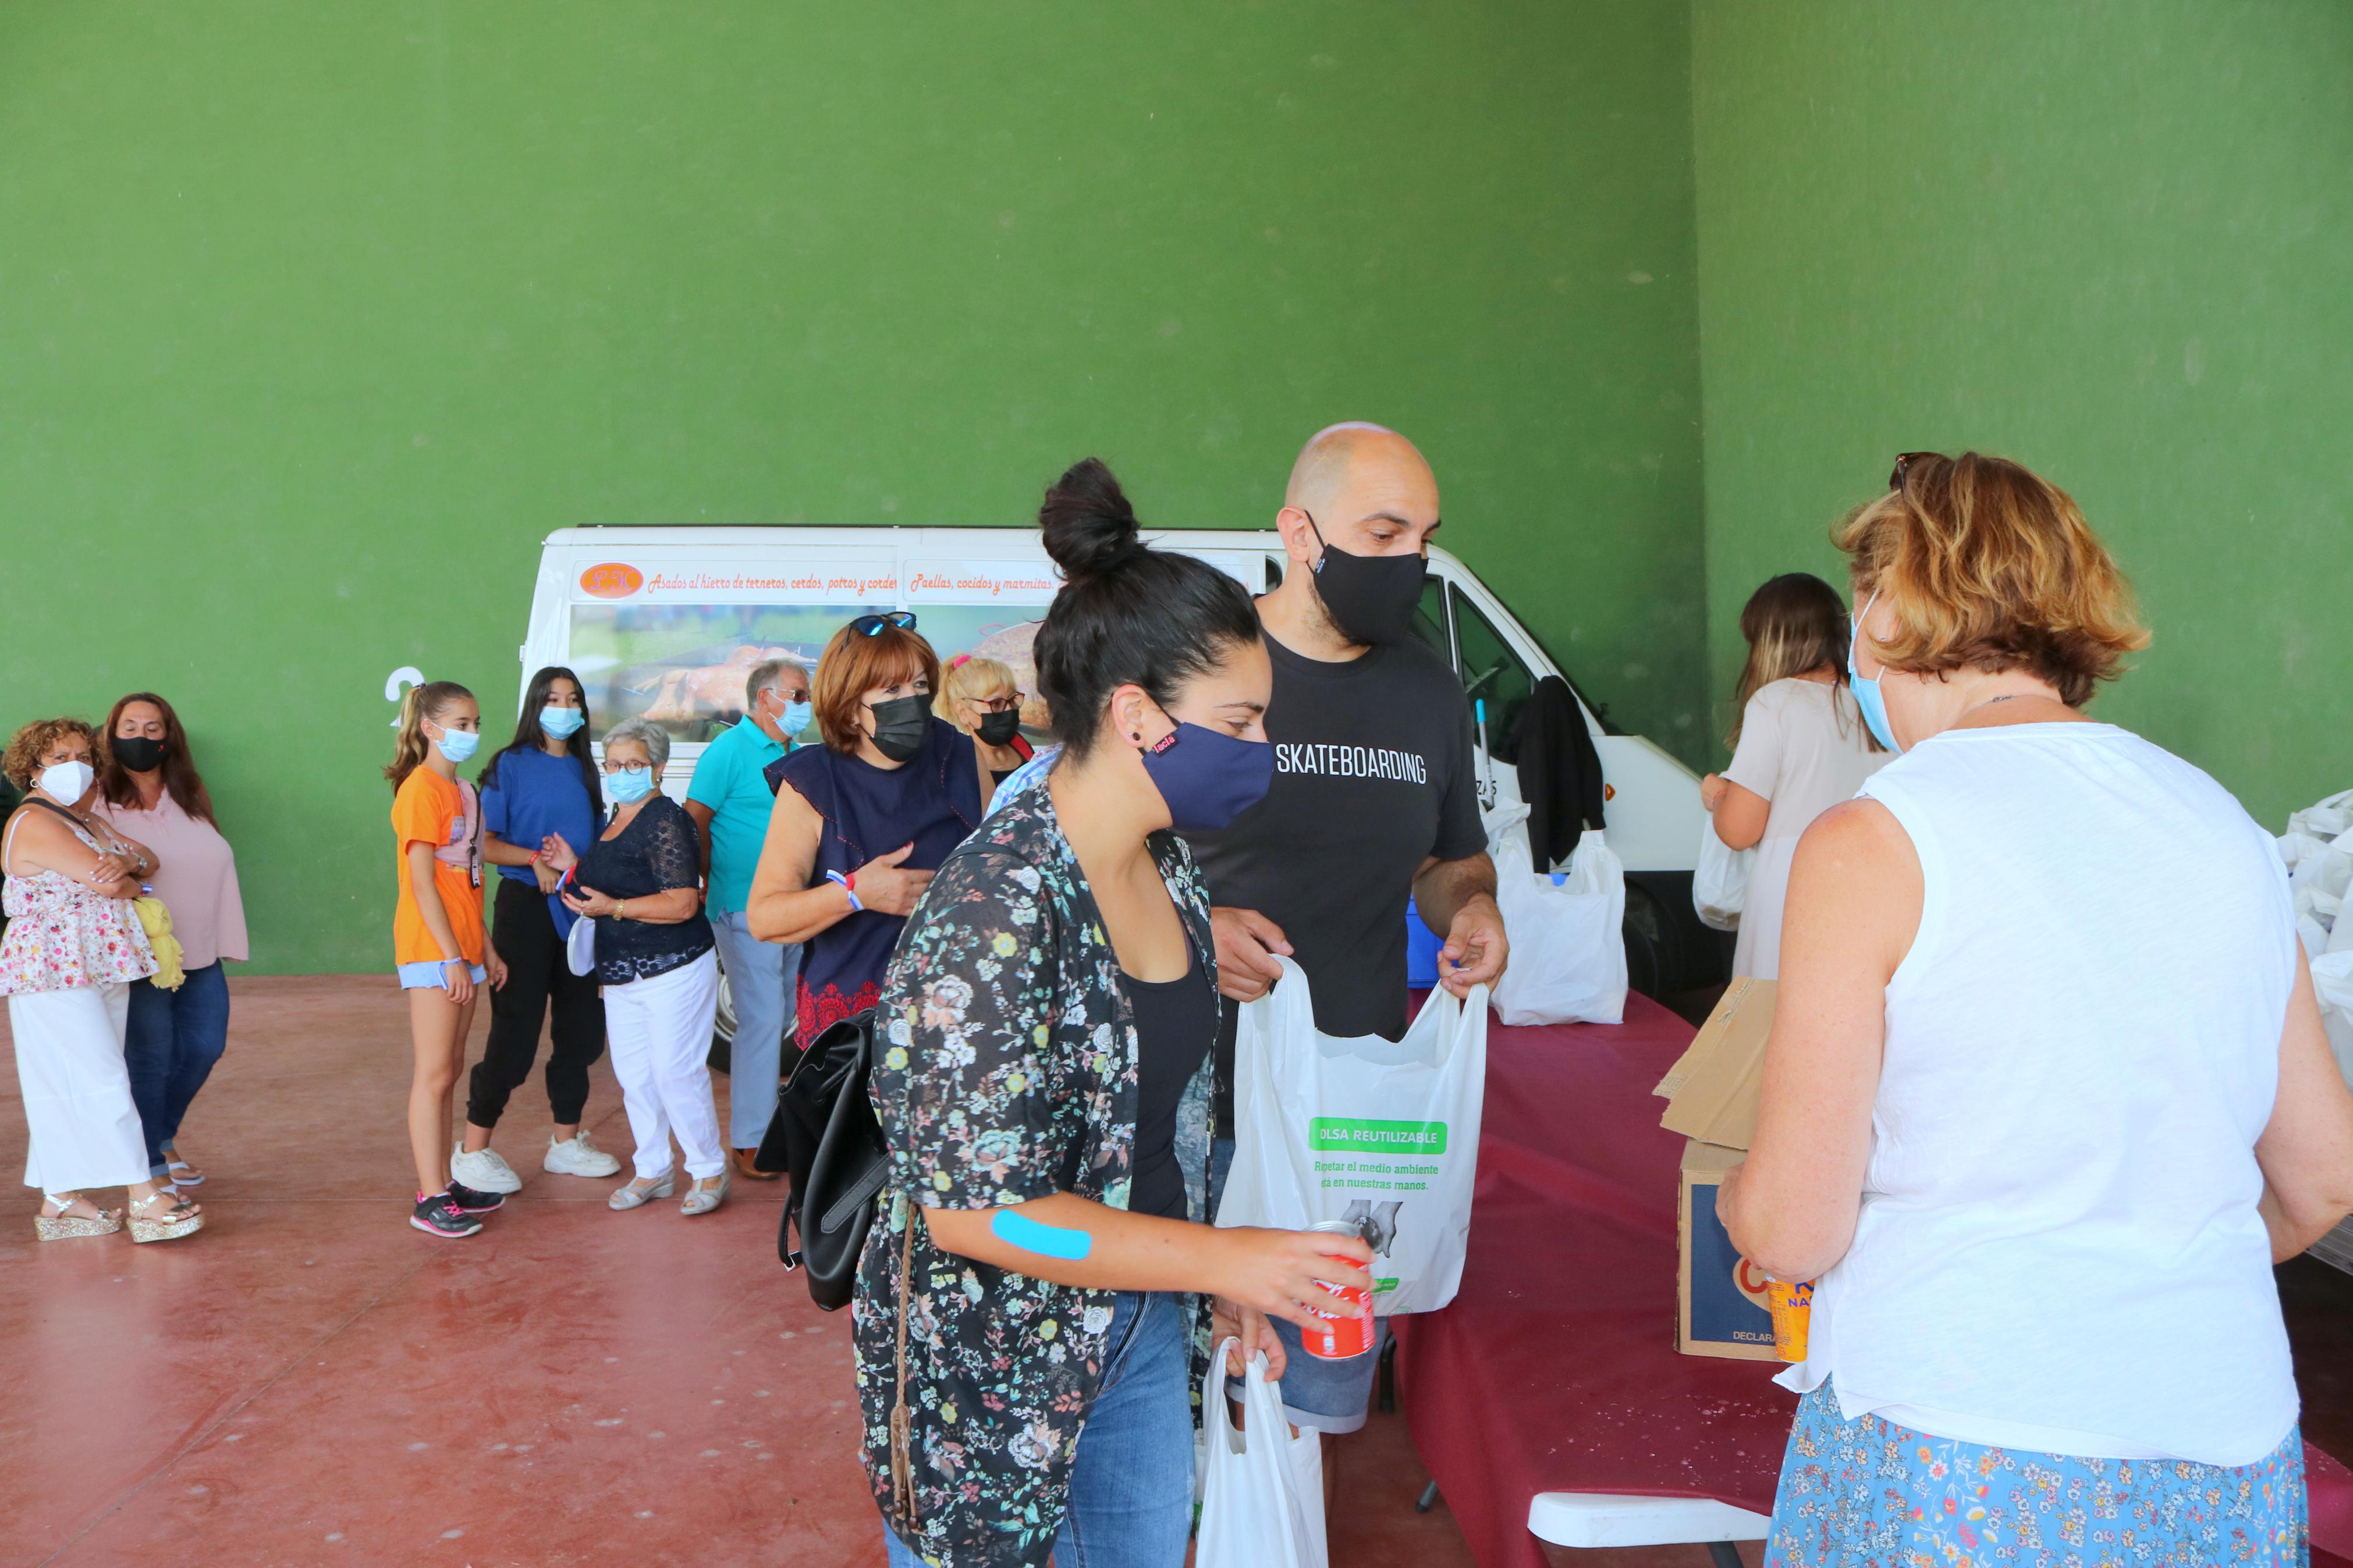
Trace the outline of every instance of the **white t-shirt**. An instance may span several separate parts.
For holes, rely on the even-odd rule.
[[[1808,1359],[1778,1380],[1802,1393],[1829,1379],[1848,1417],[1871,1411],[1939,1437],[2094,1457],[2163,1456],[2230,1468],[2261,1460],[2283,1441],[2299,1408],[2259,1204],[2265,1184],[2253,1150],[2271,1117],[2296,947],[2287,883],[2274,842],[2211,777],[2142,739],[2112,726],[2061,722],[1945,731],[1891,762],[1862,790],[1894,814],[1920,858],[1924,893],[1919,931],[1886,989],[1886,1036],[1861,1212],[1850,1250],[1817,1284]]]
[[[1889,753],[1874,752],[1856,703],[1845,687],[1793,678],[1769,682],[1753,694],[1744,710],[1740,742],[1723,776],[1767,800],[1771,809],[1749,873],[1747,896],[1736,939],[1734,973],[1762,979],[1776,979],[1786,888],[1796,845],[1806,827],[1822,812],[1854,796],[1864,782],[1891,758]]]

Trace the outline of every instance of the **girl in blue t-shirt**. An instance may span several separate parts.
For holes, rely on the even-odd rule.
[[[542,1169],[561,1174],[604,1178],[618,1173],[618,1159],[595,1147],[581,1126],[588,1088],[588,1068],[605,1051],[605,1020],[596,978],[571,973],[564,947],[575,918],[554,896],[558,877],[547,864],[545,845],[556,836],[576,845],[594,842],[602,803],[599,776],[588,745],[589,714],[582,684],[569,668],[548,666],[531,678],[512,742],[494,755],[480,777],[484,859],[499,868],[491,940],[510,970],[508,983],[491,994],[491,1019],[484,1056],[471,1072],[463,1146],[452,1155],[452,1176],[470,1187],[500,1194],[520,1190],[520,1177],[488,1144],[512,1093],[530,1075],[543,1024],[553,1013],[552,1044],[544,1076],[554,1126]]]

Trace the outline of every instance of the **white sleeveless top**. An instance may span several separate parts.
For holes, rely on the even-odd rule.
[[[2295,1422],[2299,1405],[2258,1202],[2264,1184],[2252,1151],[2273,1110],[2295,941],[2286,880],[2273,840],[2212,778],[2159,748],[2111,725],[2045,723],[1939,733],[1886,765],[1861,791],[1889,808],[1912,840],[1925,876],[1921,926],[1886,992],[1886,1037],[1862,1211],[1850,1251],[1818,1284],[1808,1360],[1778,1379],[1800,1393],[1831,1379],[1845,1416],[1871,1412],[1939,1437],[2088,1457],[2166,1457],[2234,1467],[2267,1457]]]

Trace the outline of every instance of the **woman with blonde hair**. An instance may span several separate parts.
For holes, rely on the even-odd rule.
[[[0,768],[26,795],[0,836],[0,894],[10,920],[0,940],[0,994],[5,993],[29,1137],[25,1182],[45,1194],[35,1226],[42,1241],[111,1234],[124,1227],[125,1211],[100,1208],[86,1194],[91,1188],[127,1187],[129,1224],[134,1242],[174,1239],[202,1228],[201,1210],[154,1177],[123,1056],[130,984],[157,973],[157,961],[132,902],[160,865],[153,851],[116,833],[90,814],[98,798],[93,731],[81,721],[61,717],[25,725],[9,741]]]
[[[480,707],[470,690],[455,682],[437,681],[411,688],[405,695],[394,760],[384,771],[396,794],[390,819],[396,839],[396,972],[408,1005],[415,1063],[406,1119],[418,1182],[410,1224],[427,1234],[454,1239],[480,1231],[480,1215],[501,1207],[504,1195],[468,1187],[450,1174],[455,1091],[480,984],[503,984],[504,962],[484,940],[480,889],[480,811],[474,787],[457,776],[457,767],[473,757],[480,742]]]
[[[1754,1147],[1717,1197],[1734,1243],[1775,1280],[1815,1280],[1808,1356],[1779,1379],[1803,1395],[1784,1462],[1768,1565],[2042,1558],[2063,1548],[2148,1562],[2303,1563],[2306,1521],[2297,1392],[2272,1272],[2353,1210],[2353,1100],[2329,1053],[2274,843],[2211,777],[2138,736],[2081,711],[2146,638],[2117,567],[2066,494],[2016,464],[1978,455],[1906,454],[1883,493],[1841,525],[1857,604],[1850,673],[1865,720],[1896,757],[1803,836],[1791,871],[1778,989]]]
[[[1887,759],[1863,722],[1844,673],[1849,637],[1846,606],[1831,585],[1808,573],[1777,575],[1755,591],[1744,608],[1739,625],[1750,649],[1736,689],[1739,714],[1727,738],[1736,753],[1723,774],[1704,779],[1701,795],[1717,837],[1732,850],[1757,848],[1735,949],[1734,973],[1769,980],[1777,975],[1783,903],[1792,856],[1802,831],[1823,811],[1849,798]]]
[[[1010,668],[996,658],[967,654],[957,656],[947,664],[932,708],[936,716],[955,725],[973,739],[982,766],[988,770],[994,784],[1001,784],[1034,755],[1033,750],[1018,731],[1022,699]]]

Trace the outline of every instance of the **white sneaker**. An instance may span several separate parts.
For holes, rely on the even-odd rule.
[[[512,1194],[519,1192],[522,1184],[520,1178],[508,1163],[493,1150],[486,1148],[477,1152],[454,1151],[450,1162],[450,1173],[452,1180],[480,1192],[495,1194]]]
[[[570,1140],[557,1141],[551,1136],[550,1145],[543,1163],[543,1169],[548,1173],[586,1177],[607,1177],[619,1173],[620,1163],[617,1156],[596,1148],[584,1130]]]

